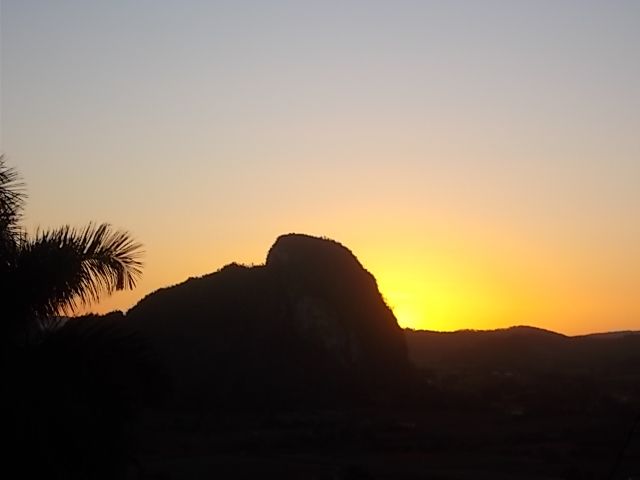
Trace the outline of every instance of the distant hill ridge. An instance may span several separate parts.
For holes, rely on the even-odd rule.
[[[509,335],[512,334],[538,334],[542,335],[546,334],[555,335],[566,337],[566,335],[546,329],[525,325],[516,325],[508,327],[493,329],[461,329],[453,331],[442,331],[423,329],[418,329],[406,328],[405,330],[409,332],[424,332],[436,334],[453,334],[476,333],[482,334],[483,333],[500,335],[505,334]]]
[[[490,334],[545,334],[558,335],[563,337],[572,338],[598,337],[605,338],[622,337],[628,335],[640,335],[640,330],[624,330],[605,332],[598,332],[574,335],[567,335],[543,328],[527,325],[515,325],[507,327],[494,329],[462,329],[451,331],[443,331],[424,329],[405,328],[405,331],[418,333],[423,332],[438,334],[487,333]]]
[[[452,332],[441,332],[405,329],[405,335],[410,357],[414,364],[422,367],[441,369],[496,369],[540,371],[565,369],[599,371],[610,369],[636,369],[640,364],[640,332],[634,331],[613,332],[574,336],[570,336],[530,326],[517,326],[508,328],[493,330],[463,330]]]

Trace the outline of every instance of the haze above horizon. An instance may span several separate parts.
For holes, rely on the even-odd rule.
[[[569,334],[640,328],[640,28],[640,1],[507,2],[326,1],[226,2],[174,1],[106,2],[4,0],[1,5],[1,153],[23,176],[29,192],[25,222],[29,228],[107,221],[131,231],[147,248],[145,275],[136,291],[118,294],[95,307],[100,311],[127,309],[152,290],[217,270],[230,261],[261,264],[277,235],[294,232],[331,237],[349,248],[374,276],[402,326],[435,330],[482,329],[527,324]]]

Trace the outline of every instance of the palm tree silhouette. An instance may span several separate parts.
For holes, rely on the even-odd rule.
[[[20,223],[26,198],[25,186],[16,170],[7,166],[3,157],[0,157],[0,290],[2,297],[2,307],[5,313],[0,330],[4,342],[28,342],[30,338],[57,323],[61,315],[68,315],[76,312],[78,307],[87,305],[115,291],[134,288],[142,272],[142,247],[128,232],[114,229],[107,223],[88,225],[82,228],[62,227],[37,231],[34,236],[29,236]]]
[[[128,232],[114,229],[108,224],[90,224],[82,228],[62,227],[37,231],[33,236],[28,235],[21,223],[26,197],[25,186],[16,170],[7,166],[0,155],[0,330],[0,399],[5,449],[9,462],[19,473],[17,478],[106,479],[120,478],[130,456],[127,445],[126,427],[141,404],[162,394],[153,389],[162,383],[162,375],[143,339],[128,329],[121,313],[100,317],[92,316],[64,321],[78,309],[116,291],[134,288],[142,272],[142,247]]]

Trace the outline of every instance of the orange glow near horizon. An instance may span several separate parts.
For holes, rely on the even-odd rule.
[[[417,329],[424,328],[432,330],[447,331],[470,328],[483,329],[509,325],[518,310],[524,307],[525,299],[514,300],[514,292],[501,291],[497,285],[483,281],[479,272],[468,271],[455,274],[448,273],[446,269],[438,270],[434,269],[422,271],[382,273],[378,275],[378,284],[383,295],[396,316],[400,326]]]
[[[540,238],[535,245],[498,231],[493,233],[488,224],[482,231],[469,226],[466,231],[457,233],[436,226],[429,231],[402,229],[400,224],[391,222],[384,231],[394,235],[374,235],[342,225],[342,232],[326,235],[343,243],[376,278],[380,291],[402,327],[443,331],[504,328],[515,325],[531,325],[567,334],[581,334],[609,330],[633,329],[640,309],[633,299],[633,279],[615,279],[604,270],[596,270],[598,264],[608,264],[609,258],[587,260],[576,252],[547,248]],[[190,255],[175,256],[176,246],[151,245],[142,284],[134,292],[121,292],[88,309],[100,312],[129,308],[145,295],[159,288],[179,283],[190,277],[210,273],[233,261],[246,264],[263,264],[269,247],[278,234],[268,234],[259,242],[246,235],[241,243],[226,243],[226,248],[217,250],[215,260],[211,256],[211,244],[205,236],[191,244]],[[279,225],[280,232],[296,231],[319,235],[308,226],[295,228]],[[396,238],[403,239],[399,245]]]

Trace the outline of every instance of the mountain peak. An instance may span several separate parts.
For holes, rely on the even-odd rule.
[[[344,392],[373,388],[386,392],[410,368],[403,334],[392,312],[383,300],[374,278],[361,264],[350,250],[337,241],[301,234],[288,234],[278,237],[268,253],[265,265],[249,267],[231,264],[214,273],[151,294],[130,311],[127,317],[152,338],[174,369],[179,388],[185,391],[196,387],[207,390],[202,395],[224,397],[213,392],[225,391],[228,401],[236,402],[242,390],[251,398],[267,394],[286,398],[288,388],[307,398],[327,396],[329,391]]]
[[[279,236],[268,252],[266,263],[269,266],[276,266],[284,264],[303,262],[308,262],[319,263],[320,260],[324,261],[329,260],[333,265],[337,262],[349,264],[348,266],[363,269],[363,267],[352,252],[346,247],[337,241],[324,237],[318,237],[305,234],[295,233],[290,233]]]

